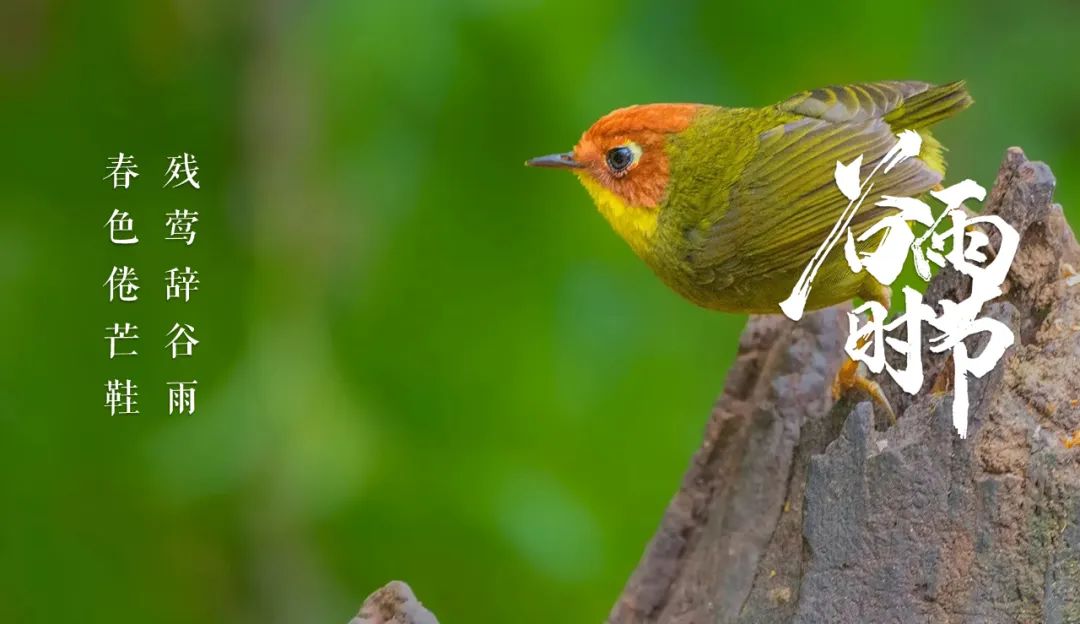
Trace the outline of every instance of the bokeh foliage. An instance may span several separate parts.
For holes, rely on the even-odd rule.
[[[600,622],[641,553],[697,442],[746,318],[698,310],[667,291],[610,231],[571,176],[522,168],[524,158],[568,148],[595,117],[623,104],[662,100],[763,106],[809,86],[878,79],[968,80],[977,106],[941,127],[955,178],[972,177],[988,186],[1005,147],[1016,143],[1054,168],[1070,219],[1080,221],[1080,11],[1075,3],[935,2],[852,3],[566,2],[180,1],[15,2],[0,8],[0,117],[3,129],[0,207],[0,622],[346,622],[366,593],[392,578],[406,579],[445,622]],[[141,417],[108,417],[102,405],[104,380],[124,375],[141,385]],[[142,301],[125,306],[106,304],[102,285],[112,264],[131,264],[143,279]],[[102,329],[114,321],[134,321],[143,331],[137,360],[107,361]],[[161,189],[166,156],[187,151],[200,159],[202,191]],[[187,263],[202,272],[203,288],[189,305],[164,302],[163,270]],[[200,211],[199,238],[191,249],[163,240],[163,214],[184,207]],[[194,377],[200,381],[197,415],[169,417],[164,381]],[[133,249],[109,246],[102,224],[116,206],[133,212],[142,242]],[[202,343],[189,363],[168,360],[164,332],[177,320],[193,323]],[[130,191],[112,191],[102,180],[108,155],[134,153],[142,174]]]

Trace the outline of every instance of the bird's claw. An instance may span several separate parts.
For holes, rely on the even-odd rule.
[[[890,426],[896,424],[897,420],[895,413],[879,384],[859,373],[859,364],[854,360],[848,359],[841,367],[833,381],[832,388],[832,395],[834,400],[838,400],[849,391],[854,390],[862,391],[869,395],[875,404],[883,409],[886,414]]]

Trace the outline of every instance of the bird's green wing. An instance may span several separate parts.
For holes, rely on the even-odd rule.
[[[690,251],[687,258],[694,267],[712,269],[703,275],[736,275],[744,279],[802,270],[837,222],[848,203],[833,179],[837,162],[848,164],[862,154],[861,179],[865,179],[897,141],[896,127],[887,120],[914,116],[926,117],[927,103],[943,101],[938,97],[927,99],[925,95],[944,88],[916,82],[892,82],[833,87],[801,93],[778,105],[778,125],[758,135],[758,149],[726,196],[720,209],[704,211],[719,218],[687,232]],[[917,196],[935,187],[943,177],[939,167],[932,167],[919,158],[908,159],[885,174],[883,166],[873,178],[873,189],[852,222],[856,235],[884,215],[886,210],[873,205],[882,195]],[[922,104],[911,105],[911,100],[922,97]]]

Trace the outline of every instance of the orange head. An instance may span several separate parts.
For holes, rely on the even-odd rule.
[[[573,169],[592,192],[592,183],[617,198],[623,205],[638,208],[654,209],[663,202],[669,177],[669,162],[665,147],[667,136],[686,130],[701,105],[691,104],[652,104],[632,106],[616,110],[603,117],[584,133],[572,152],[539,157],[525,162],[529,166]]]

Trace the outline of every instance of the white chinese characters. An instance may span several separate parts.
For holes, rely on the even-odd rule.
[[[114,378],[105,382],[105,406],[111,416],[140,414],[138,385],[131,379]],[[138,301],[140,290],[139,277],[134,267],[122,263],[113,266],[103,285],[108,294],[108,301],[114,303],[133,303]],[[131,322],[115,322],[106,326],[104,339],[108,347],[108,360],[138,357],[139,326]],[[165,271],[165,300],[187,303],[199,289],[199,272],[191,267],[178,265]],[[185,152],[180,155],[168,157],[164,187],[173,189],[183,186],[200,189],[197,161],[192,154]],[[200,219],[196,210],[178,209],[165,214],[166,240],[180,240],[187,246],[193,245],[196,235],[195,225]],[[167,341],[165,345],[173,360],[192,357],[198,342],[194,325],[182,321],[174,323],[165,334]],[[109,231],[109,241],[114,245],[127,247],[138,244],[140,240],[136,233],[135,219],[127,209],[114,208],[104,227]],[[197,381],[193,379],[189,381],[168,381],[168,414],[195,414]],[[113,189],[130,189],[139,175],[134,156],[120,152],[117,156],[108,158],[108,174],[102,179],[110,181]]]
[[[985,199],[985,189],[970,179],[929,194],[944,204],[946,209],[934,220],[930,207],[918,198],[884,196],[874,205],[897,210],[855,237],[848,225],[870,192],[870,179],[884,166],[886,172],[903,160],[917,155],[922,141],[915,132],[905,131],[894,146],[864,181],[859,179],[862,156],[847,165],[837,162],[835,181],[849,202],[847,209],[802,275],[788,299],[780,305],[785,314],[795,320],[800,318],[817,268],[845,233],[844,254],[853,272],[866,271],[883,285],[893,284],[911,253],[916,273],[927,282],[931,276],[931,265],[948,266],[971,278],[971,294],[962,301],[940,300],[941,314],[923,302],[922,295],[912,288],[904,287],[906,312],[889,322],[886,306],[870,300],[848,314],[850,332],[844,349],[854,362],[863,362],[874,374],[884,370],[909,395],[918,392],[923,383],[922,350],[923,322],[938,332],[930,337],[930,352],[950,352],[954,370],[953,424],[962,439],[967,436],[969,376],[982,377],[993,369],[1015,338],[1011,328],[993,318],[979,316],[984,305],[1003,293],[1001,288],[1019,245],[1019,234],[1001,218],[994,215],[967,216],[962,202]],[[970,354],[964,340],[973,336],[986,337],[977,355]],[[857,251],[856,244],[879,236],[884,236],[873,251]],[[901,368],[894,368],[886,359],[887,347],[904,357]],[[911,230],[912,222],[928,228],[919,238]],[[991,248],[989,230],[999,241],[996,252]],[[860,314],[867,313],[867,322],[860,324]],[[937,231],[948,218],[948,226],[943,232]]]
[[[196,234],[194,224],[198,222],[198,212],[178,209],[166,214],[166,226],[168,233],[165,240],[179,240],[184,241],[186,245],[190,246],[194,241]]]
[[[127,322],[122,325],[119,323],[115,323],[110,327],[105,328],[108,333],[105,338],[109,345],[109,359],[113,359],[118,356],[124,356],[137,355],[137,351],[132,347],[130,351],[126,351],[118,349],[118,343],[126,341],[135,341],[140,337],[135,333],[138,329],[137,325]]]
[[[171,358],[175,360],[178,356],[187,357],[191,356],[194,348],[199,342],[194,336],[194,327],[188,324],[175,323],[168,333],[170,339],[165,348],[171,348]]]
[[[134,224],[133,220],[127,212],[122,212],[115,208],[105,225],[110,231],[110,239],[112,243],[120,245],[134,244],[138,242],[138,238],[134,235]]]
[[[169,414],[193,414],[195,410],[195,406],[196,394],[195,393],[196,379],[188,382],[168,382],[169,396]]]
[[[137,167],[132,156],[119,152],[118,156],[109,158],[109,163],[111,167],[110,171],[102,180],[107,180],[111,179],[113,189],[122,188],[126,189],[130,187],[131,179],[140,176],[136,171]]]
[[[121,380],[117,379],[106,381],[106,392],[105,405],[110,411],[111,415],[123,415],[138,414],[137,387],[130,379]]]
[[[175,267],[166,271],[166,300],[181,299],[186,302],[190,300],[190,296],[193,291],[197,291],[199,282],[198,272],[189,267],[184,267],[183,271],[179,267]]]
[[[132,302],[137,300],[137,296],[136,291],[140,288],[137,283],[139,278],[133,268],[126,266],[119,267],[114,266],[104,285],[108,289],[110,302],[117,300],[125,302]]]
[[[196,189],[200,188],[199,182],[195,179],[199,169],[194,156],[185,152],[181,155],[173,156],[169,157],[169,164],[166,171],[167,179],[164,186],[166,187],[172,184],[174,188],[187,184]]]

